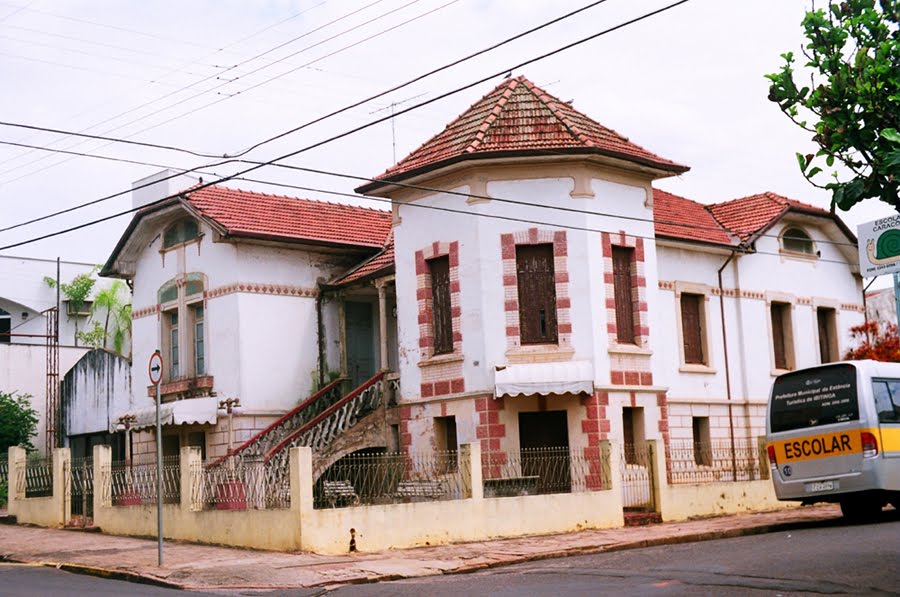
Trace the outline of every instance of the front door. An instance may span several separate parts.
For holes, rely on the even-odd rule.
[[[375,338],[374,334],[373,307],[372,303],[348,302],[345,304],[347,356],[348,373],[351,379],[353,387],[357,387],[376,373]]]
[[[544,411],[536,412],[519,413],[519,440],[521,452],[522,477],[537,477],[537,493],[557,493],[571,491],[571,476],[569,458],[568,429],[567,411]]]

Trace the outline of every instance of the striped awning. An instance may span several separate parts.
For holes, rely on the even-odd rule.
[[[566,361],[558,362],[497,366],[495,374],[495,397],[507,396],[593,393],[593,366],[591,361]]]
[[[214,397],[204,397],[202,398],[192,398],[161,404],[160,409],[160,420],[163,425],[196,424],[213,424],[217,422],[218,398]],[[123,425],[117,423],[124,416],[135,417],[130,427],[134,430],[156,426],[156,405],[147,408],[133,409],[119,414],[112,420],[110,432],[124,429]]]

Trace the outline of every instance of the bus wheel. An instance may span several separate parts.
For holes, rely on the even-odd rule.
[[[877,519],[881,512],[883,504],[883,500],[879,496],[867,495],[857,495],[846,497],[840,501],[841,512],[844,518],[852,522],[871,522]]]

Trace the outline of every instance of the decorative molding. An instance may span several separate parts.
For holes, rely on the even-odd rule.
[[[229,295],[235,293],[247,293],[308,298],[316,298],[319,289],[279,284],[237,282],[235,283],[211,289],[204,292],[204,299],[207,300]],[[158,304],[132,310],[132,320],[159,314],[162,307]],[[184,281],[176,281],[177,284],[182,285]]]
[[[247,293],[314,298],[318,295],[318,289],[280,284],[262,283],[252,283],[239,282],[211,289],[205,292],[205,298],[209,299],[224,296],[235,293]]]
[[[718,287],[712,287],[708,293],[713,296],[719,296],[723,294],[727,297],[732,298],[743,298],[757,300],[767,300],[767,291],[759,291],[742,289],[724,288],[724,292],[720,291]],[[819,299],[815,297],[797,297],[795,300],[796,304],[808,306],[824,306],[823,299]],[[659,289],[675,292],[678,281],[666,280],[659,280],[658,285]],[[842,311],[864,312],[864,307],[860,304],[842,303],[838,306]],[[777,300],[770,296],[768,300]]]

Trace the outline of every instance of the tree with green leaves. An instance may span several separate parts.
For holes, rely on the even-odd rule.
[[[900,211],[900,96],[900,0],[847,0],[829,2],[826,7],[818,8],[813,4],[801,22],[807,42],[801,50],[806,63],[799,67],[792,52],[781,54],[784,62],[779,72],[766,75],[770,82],[769,98],[795,123],[812,134],[812,139],[819,148],[815,154],[796,154],[801,170],[812,185],[830,190],[832,194],[832,206],[847,210],[866,198],[878,198]],[[831,170],[831,181],[821,182],[822,165]],[[834,169],[836,165],[843,167],[840,172]]]
[[[114,351],[119,354],[123,353],[125,339],[131,328],[131,306],[125,284],[120,280],[115,280],[110,286],[97,292],[92,305],[92,319],[101,311],[104,315],[104,323],[101,329],[98,321],[94,320],[94,335],[99,337],[92,342],[85,338],[86,342],[95,347],[105,347],[108,341],[112,340]],[[113,327],[110,331],[111,322]]]
[[[31,406],[30,400],[31,396],[26,394],[9,393],[0,390],[0,454],[5,455],[11,446],[21,446],[29,450],[35,449],[30,439],[35,436],[38,420],[37,412]]]

